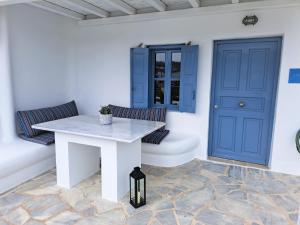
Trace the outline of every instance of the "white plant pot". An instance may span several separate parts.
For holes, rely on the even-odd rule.
[[[112,124],[112,114],[105,114],[105,115],[100,113],[99,115],[100,123],[103,125],[107,125]]]

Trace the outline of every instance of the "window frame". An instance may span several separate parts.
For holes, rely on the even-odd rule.
[[[148,47],[150,51],[149,84],[150,85],[149,92],[150,97],[149,100],[149,106],[152,108],[167,108],[168,110],[175,111],[179,111],[180,103],[180,98],[178,105],[172,105],[171,102],[171,82],[174,81],[180,81],[180,75],[178,79],[176,79],[172,78],[172,53],[181,53],[182,55],[182,47],[186,44],[179,44],[175,45],[160,45],[146,46]],[[164,78],[155,78],[155,61],[156,63],[155,57],[156,53],[165,53],[165,74]],[[154,101],[155,92],[154,87],[156,79],[157,80],[163,80],[164,82],[164,104],[156,104]],[[179,90],[180,92],[180,87],[181,83],[179,86]],[[181,59],[181,65],[182,63],[182,57]]]

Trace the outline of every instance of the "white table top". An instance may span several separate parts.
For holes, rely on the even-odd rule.
[[[147,121],[143,120],[126,119],[122,118],[113,118],[113,123],[110,125],[101,125],[100,122],[96,116],[87,116],[81,115],[79,116],[52,121],[34,125],[33,124],[32,128],[42,130],[75,135],[112,140],[120,142],[131,143],[143,137],[166,125],[162,122]]]

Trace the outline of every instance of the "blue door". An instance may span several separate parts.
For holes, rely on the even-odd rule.
[[[267,165],[269,158],[274,114],[281,50],[282,38],[262,38],[260,39],[232,40],[224,41],[216,41],[214,48],[214,61],[210,118],[209,149],[209,155],[211,156],[260,164]]]

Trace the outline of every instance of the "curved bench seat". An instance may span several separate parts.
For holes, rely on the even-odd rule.
[[[55,167],[55,146],[53,145],[46,146],[18,139],[13,142],[9,144],[0,143],[0,194],[5,192],[12,188],[33,178]]]
[[[194,135],[185,134],[169,132],[171,133],[158,145],[151,144],[145,143],[142,144],[142,163],[155,166],[166,167],[172,167],[184,164],[194,159],[195,154],[195,150],[199,143],[198,138]]]

